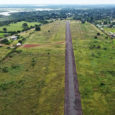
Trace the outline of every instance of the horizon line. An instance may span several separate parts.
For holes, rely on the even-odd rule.
[[[96,3],[92,4],[88,3],[90,4],[76,4],[78,3],[74,4],[75,3],[71,4],[68,3],[66,4],[61,3],[63,4],[59,3],[61,4],[0,4],[1,5],[36,5],[34,6],[38,5],[42,6],[43,5],[115,5],[115,3],[111,4],[113,3],[109,3],[99,4],[97,3],[95,4]]]

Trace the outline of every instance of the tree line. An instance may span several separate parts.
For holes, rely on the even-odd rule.
[[[114,19],[115,19],[115,8],[100,8],[84,9],[71,9],[73,8],[69,9],[65,8],[65,9],[58,10],[46,11],[41,11],[25,12],[21,12],[15,13],[11,15],[10,15],[8,19],[4,21],[0,21],[0,26],[6,25],[12,23],[21,22],[19,21],[35,22],[40,22],[44,24],[48,23],[47,19],[48,20],[57,19],[62,19],[60,20],[66,19],[70,17],[75,20],[80,20],[84,23],[86,21],[90,22],[91,23],[97,23],[98,20],[103,20],[103,23],[111,23],[111,20]]]

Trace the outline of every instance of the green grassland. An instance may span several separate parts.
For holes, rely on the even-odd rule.
[[[19,48],[7,57],[2,63],[0,69],[0,114],[5,115],[19,115],[17,114],[24,115],[63,115],[64,113],[64,88],[65,66],[65,44],[59,43],[57,42],[64,42],[65,40],[65,22],[63,21],[56,21],[56,22],[49,24],[43,26],[41,31],[40,32],[36,32],[33,30],[29,30],[31,31],[21,33],[21,35],[27,38],[27,41],[25,41],[25,44],[32,43],[40,44],[42,45],[38,47],[28,48],[24,48],[23,46]]]
[[[4,58],[10,51],[11,53],[11,49],[6,48],[9,46],[2,46],[4,47],[0,47],[0,60]]]
[[[106,36],[93,25],[88,23],[82,24],[78,21],[72,21],[71,24],[71,33],[72,31],[73,44],[75,56],[77,68],[78,77],[80,90],[82,102],[83,114],[86,115],[114,115],[114,99],[113,94],[115,90],[114,91],[114,86],[113,86],[115,78],[115,40],[113,40],[109,38],[107,40]],[[96,38],[93,36],[96,36],[99,31],[102,34]]]
[[[108,32],[112,32],[115,33],[115,28],[104,27],[104,31],[108,33]]]
[[[30,35],[29,39],[26,40],[26,44],[31,44],[31,43],[35,44],[36,43],[40,44],[49,43],[59,42],[60,40],[60,42],[64,40],[61,39],[65,36],[62,34],[63,35],[59,34],[62,33],[62,27],[60,26],[61,20],[59,23],[55,23],[47,24],[47,26],[43,25],[41,28],[42,31],[38,32],[34,31],[33,33],[33,29],[29,34]],[[28,33],[26,32],[21,33],[20,35],[28,38]],[[38,35],[39,37],[41,39],[38,39]],[[66,29],[63,27],[64,30],[63,31]],[[57,33],[54,32],[58,31],[57,32]],[[45,38],[44,36],[45,34]]]
[[[19,47],[4,60],[0,65],[0,114],[3,115],[64,115],[64,89],[65,83],[64,85],[65,77],[65,21],[57,21],[52,23],[41,26],[41,31],[36,31],[33,29],[18,34],[26,39],[23,46]],[[71,28],[73,43],[78,75],[79,85],[81,95],[83,112],[84,115],[114,115],[114,99],[113,95],[114,89],[113,83],[115,74],[115,68],[114,70],[115,62],[115,40],[113,39],[107,38],[105,34],[103,33],[93,25],[88,23],[82,24],[78,21],[71,21]],[[0,60],[12,50],[7,48],[8,46],[0,47]],[[24,46],[26,44],[38,44],[38,47],[25,48]],[[18,25],[19,29],[22,29],[22,22],[17,22],[21,24]],[[16,31],[16,26],[13,27],[13,23],[9,31],[14,27]],[[98,32],[102,35],[97,35]],[[11,44],[15,44],[16,41]]]
[[[4,37],[4,33],[0,33],[0,38]]]
[[[22,26],[23,23],[27,23],[29,27],[32,26],[36,25],[37,24],[41,24],[37,22],[28,22],[22,21],[20,22],[14,23],[8,24],[10,25],[2,26],[0,27],[0,31],[3,31],[3,28],[7,28],[7,31],[21,31],[23,29]]]
[[[30,22],[32,23],[23,21],[21,22],[19,22],[11,24],[6,26],[2,26],[0,29],[1,32],[4,27],[8,29],[8,31],[18,31],[23,29],[22,26],[23,23],[27,23],[29,27],[32,26],[34,26],[36,24],[41,24],[36,22]],[[0,47],[0,60],[8,54],[8,53],[12,50],[7,48],[8,46],[8,45],[4,45],[6,46]],[[29,33],[30,35],[32,31],[33,32],[34,29],[31,30],[29,30],[25,32],[23,32],[20,34],[19,35],[23,34],[21,35],[23,35],[22,38],[24,36],[25,38],[25,35],[27,39],[29,37]],[[19,40],[21,40],[22,39],[18,39],[18,40],[12,41],[10,45],[9,46],[16,45],[17,44]],[[0,33],[0,36],[1,38],[4,37],[5,33]]]
[[[16,46],[16,45],[20,39],[21,40],[22,40],[21,36],[19,39],[12,41],[13,40],[9,40],[10,44],[9,45],[1,44],[0,45],[2,45],[0,48],[0,61],[4,58],[11,52],[13,52],[11,51],[15,49],[13,48],[9,48],[12,46]]]

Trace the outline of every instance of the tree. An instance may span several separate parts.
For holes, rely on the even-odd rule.
[[[4,39],[0,42],[3,44],[9,45],[11,43],[6,39]]]
[[[35,29],[36,31],[40,31],[41,29],[39,25],[35,25]]]
[[[100,36],[101,35],[98,31],[97,35]]]
[[[112,22],[112,25],[115,25],[115,22]]]
[[[99,37],[96,36],[93,38],[97,39]]]
[[[106,21],[103,22],[105,26],[107,23],[107,21]]]
[[[6,34],[7,31],[7,28],[3,28],[3,30]]]
[[[28,30],[28,28],[29,28],[27,23],[24,23],[22,24],[23,30]]]
[[[17,41],[22,44],[22,40]]]
[[[81,23],[84,24],[85,24],[85,20],[81,20]]]

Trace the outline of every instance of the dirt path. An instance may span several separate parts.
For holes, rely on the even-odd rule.
[[[62,41],[60,42],[49,43],[39,44],[24,44],[23,47],[25,48],[29,48],[42,46],[47,46],[58,45],[59,44],[60,45],[66,43]]]
[[[69,22],[66,22],[66,47],[65,62],[65,107],[64,114],[67,115],[82,115],[81,102],[81,100],[79,91],[77,78],[76,67],[75,62],[73,49],[72,44],[71,34],[70,30],[70,26]]]

